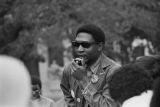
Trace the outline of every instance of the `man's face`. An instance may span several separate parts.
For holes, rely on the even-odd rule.
[[[79,33],[75,39],[74,43],[73,41],[72,43],[75,53],[77,56],[77,57],[81,57],[85,59],[84,60],[88,63],[86,64],[91,64],[95,62],[99,56],[101,52],[101,46],[103,45],[98,45],[100,44],[96,43],[91,34],[83,32],[82,32],[80,33]]]

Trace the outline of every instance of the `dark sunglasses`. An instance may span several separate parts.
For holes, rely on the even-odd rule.
[[[98,42],[82,42],[72,41],[72,45],[73,47],[77,47],[77,49],[80,45],[84,48],[88,48],[92,45],[94,44],[98,44]]]

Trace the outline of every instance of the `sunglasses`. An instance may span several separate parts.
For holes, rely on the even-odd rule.
[[[94,44],[98,44],[98,42],[82,42],[72,41],[72,46],[78,48],[80,45],[84,48],[88,48],[92,45]]]

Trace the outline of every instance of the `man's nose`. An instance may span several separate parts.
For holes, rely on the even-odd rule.
[[[83,46],[80,45],[77,50],[79,51],[77,52],[83,52],[84,50]]]

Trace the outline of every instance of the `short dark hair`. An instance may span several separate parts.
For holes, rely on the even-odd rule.
[[[78,34],[78,33],[85,32],[91,34],[95,41],[98,42],[103,42],[101,43],[105,44],[105,34],[100,27],[97,26],[93,24],[87,24],[85,25],[81,25],[83,26],[79,27],[76,33],[76,37]]]
[[[117,70],[113,75],[109,82],[109,88],[111,97],[116,101],[120,102],[121,104],[126,100],[134,96],[140,95],[141,93],[150,89],[152,89],[152,84],[153,82],[151,76],[148,75],[144,70],[137,66],[133,64],[127,64],[118,69]]]
[[[31,79],[32,85],[39,85],[39,86],[41,90],[42,86],[41,82],[40,77],[36,76],[31,76]]]

